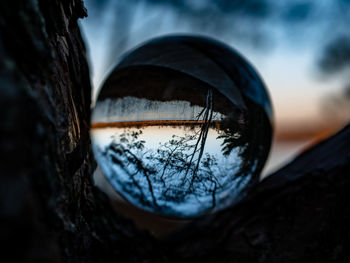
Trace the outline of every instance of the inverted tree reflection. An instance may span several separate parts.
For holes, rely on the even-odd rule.
[[[237,179],[237,175],[243,176],[249,174],[233,172],[240,168],[242,162],[234,159],[243,156],[246,149],[247,138],[244,132],[244,122],[237,126],[237,120],[226,118],[220,121],[215,120],[215,113],[213,109],[213,96],[210,89],[207,94],[206,106],[200,112],[193,123],[179,127],[183,132],[179,135],[172,135],[169,140],[161,142],[155,147],[147,147],[146,141],[140,138],[147,127],[136,127],[120,128],[110,144],[100,151],[113,165],[113,172],[119,175],[113,179],[121,181],[117,184],[123,187],[123,191],[129,194],[126,198],[141,204],[145,208],[149,210],[174,214],[179,212],[172,211],[176,204],[187,204],[195,202],[203,207],[207,210],[215,209],[218,195],[228,190],[226,182]],[[206,150],[206,146],[209,130],[217,134],[216,138],[221,146],[221,156]],[[164,126],[172,124],[164,122]],[[222,156],[227,160],[223,163]]]

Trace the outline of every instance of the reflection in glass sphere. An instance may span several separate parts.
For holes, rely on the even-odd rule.
[[[154,39],[126,55],[109,76],[100,91],[92,117],[91,131],[93,150],[97,161],[106,177],[120,195],[134,205],[145,210],[165,216],[188,218],[218,211],[231,205],[240,200],[251,186],[257,182],[270,148],[272,132],[271,123],[271,104],[264,86],[254,69],[236,52],[221,43],[206,38],[194,37],[175,36]]]

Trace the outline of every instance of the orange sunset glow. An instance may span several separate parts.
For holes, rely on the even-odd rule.
[[[185,126],[200,125],[206,122],[202,120],[149,120],[147,121],[134,121],[112,122],[96,122],[91,124],[91,128],[97,128],[114,127],[118,128],[131,127],[135,127],[140,128],[138,127],[155,126],[176,126],[183,125]],[[220,122],[215,120],[210,122],[211,125],[214,126],[218,127],[219,123]]]

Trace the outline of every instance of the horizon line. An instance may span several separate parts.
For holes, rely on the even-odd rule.
[[[149,120],[147,121],[128,121],[106,122],[95,122],[90,124],[91,129],[99,128],[116,127],[134,127],[155,126],[160,126],[158,125],[167,126],[184,125],[188,126],[193,125],[200,125],[206,122],[202,120]],[[210,120],[210,125],[216,126],[220,125],[220,121],[218,120]]]

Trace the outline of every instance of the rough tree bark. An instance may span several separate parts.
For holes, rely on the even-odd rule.
[[[239,204],[215,215],[198,219],[175,234],[162,241],[157,240],[149,234],[136,228],[134,224],[113,211],[106,196],[93,186],[91,176],[95,166],[91,152],[89,135],[90,97],[91,88],[84,46],[76,20],[87,15],[81,0],[19,0],[0,2],[0,112],[1,120],[0,159],[0,234],[2,258],[8,257],[17,262],[178,262],[349,262],[350,182],[350,125],[338,134],[301,155],[294,161],[262,182]]]
[[[95,166],[91,153],[89,134],[90,102],[90,81],[84,46],[77,23],[78,18],[86,16],[86,11],[81,1],[77,0],[57,1],[53,0],[49,1],[22,0],[20,1],[2,1],[0,5],[0,16],[1,37],[0,48],[1,60],[0,69],[1,145],[0,213],[1,217],[0,234],[4,253],[8,252],[15,260],[34,261],[103,262],[127,258],[135,262],[160,258],[162,254],[153,252],[156,245],[154,239],[148,234],[139,232],[133,224],[114,213],[109,206],[107,198],[92,186],[91,174]]]

